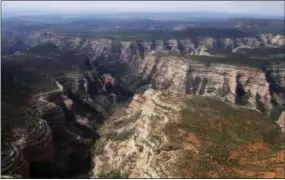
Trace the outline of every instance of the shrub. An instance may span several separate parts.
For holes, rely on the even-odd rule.
[[[136,130],[134,128],[129,130],[116,135],[117,136],[112,137],[112,140],[117,141],[123,141],[127,139],[132,135],[134,134],[134,130]]]
[[[281,129],[279,127],[275,127],[277,128],[270,129],[267,133],[263,134],[263,138],[264,142],[270,145],[271,146],[277,146],[277,145],[281,143],[278,143],[282,141],[281,138]]]
[[[99,175],[99,178],[106,179],[123,179],[127,178],[127,175],[121,174],[120,171],[116,170],[113,171],[113,170],[107,173],[103,172],[102,171]]]

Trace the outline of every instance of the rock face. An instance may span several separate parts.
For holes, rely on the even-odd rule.
[[[30,46],[34,46],[44,43],[52,43],[64,50],[69,50],[88,54],[88,58],[80,63],[80,70],[64,72],[60,75],[53,77],[57,83],[58,89],[36,96],[35,109],[35,116],[44,120],[38,120],[31,126],[31,130],[23,132],[28,138],[24,140],[17,140],[16,144],[24,151],[24,159],[30,162],[50,162],[54,175],[64,177],[68,174],[86,172],[90,167],[81,167],[81,161],[90,161],[90,150],[92,143],[100,136],[93,130],[111,114],[114,106],[121,97],[141,89],[152,87],[142,95],[135,95],[125,115],[113,122],[104,124],[100,131],[102,137],[96,145],[94,173],[93,177],[104,177],[105,171],[118,170],[132,178],[147,178],[178,177],[173,162],[180,158],[181,151],[168,140],[168,134],[161,131],[167,124],[181,121],[180,112],[186,106],[182,99],[191,95],[215,96],[225,101],[255,108],[268,114],[275,108],[284,106],[285,92],[285,63],[272,63],[263,70],[252,68],[216,63],[206,64],[186,58],[169,55],[165,56],[157,55],[157,52],[171,52],[186,55],[208,55],[220,51],[232,52],[242,48],[250,48],[266,46],[281,47],[284,43],[284,37],[278,36],[263,35],[255,37],[231,38],[219,38],[203,37],[180,40],[173,39],[165,41],[157,40],[150,42],[146,41],[126,42],[115,42],[108,39],[97,39],[68,36],[51,32],[37,32],[28,35],[23,41]],[[189,133],[189,138],[194,144],[181,144],[182,149],[198,154],[199,141],[195,135]],[[5,173],[14,173],[26,176],[24,172],[18,172],[18,169],[8,168],[4,164]],[[170,94],[165,97],[163,92],[154,90],[167,90]],[[173,134],[184,133],[180,131]]]
[[[76,112],[76,107],[74,102],[70,99],[66,99],[65,101],[64,99],[64,103],[65,107],[71,112],[74,113]]]
[[[86,71],[82,73],[78,71],[69,72],[62,76],[57,78],[57,79],[65,88],[68,96],[72,97],[75,104],[80,104],[90,108],[87,111],[85,108],[85,112],[81,112],[86,114],[86,112],[90,114],[94,113],[94,118],[98,121],[104,117],[107,117],[110,112],[112,106],[112,102],[108,98],[109,95],[107,91],[108,88],[114,90],[115,86],[114,81],[111,76],[105,76],[101,75],[95,70],[93,71]],[[100,118],[95,118],[99,115],[103,117]],[[96,113],[97,111],[97,115],[95,115]]]
[[[55,137],[59,137],[63,135],[62,134],[65,128],[65,122],[66,120],[65,115],[62,109],[54,103],[41,100],[39,102],[38,100],[37,106],[36,104],[39,114],[39,116],[47,121],[49,125],[52,129],[52,131]]]
[[[263,108],[267,110],[271,108],[271,98],[269,84],[266,79],[264,72],[256,69],[226,65],[217,64],[213,64],[208,67],[204,65],[199,64],[191,63],[187,76],[186,85],[187,83],[186,91],[196,95],[200,95],[217,96],[222,98],[229,102],[236,103],[234,102],[244,105],[248,104],[252,107],[257,107],[258,103],[265,105]]]
[[[201,37],[180,40],[172,39],[166,41],[158,40],[151,41],[117,42],[100,38],[84,38],[64,35],[52,32],[37,31],[39,32],[30,33],[28,37],[24,39],[25,43],[33,46],[42,43],[52,43],[65,50],[72,50],[82,52],[88,52],[90,60],[84,61],[83,66],[90,72],[84,74],[68,74],[62,83],[69,87],[67,77],[72,79],[71,91],[79,91],[83,94],[98,93],[98,89],[106,90],[107,86],[114,87],[114,78],[116,78],[116,83],[121,85],[126,89],[133,91],[142,86],[150,83],[155,88],[194,94],[217,96],[230,102],[246,105],[256,108],[269,114],[272,108],[279,107],[284,105],[285,91],[284,83],[285,75],[285,66],[282,62],[278,64],[274,63],[266,67],[264,71],[254,69],[215,63],[211,63],[210,67],[197,62],[182,58],[177,58],[173,56],[165,57],[154,56],[154,52],[173,52],[185,55],[210,55],[214,52],[234,52],[241,48],[253,48],[267,46],[279,47],[284,45],[284,37],[279,35],[273,36],[270,34],[261,34],[254,37],[221,38]],[[113,77],[110,80],[109,76],[100,77],[91,73],[91,69],[97,69],[101,71],[110,73]],[[107,106],[102,108],[97,107],[101,113]],[[101,84],[102,88],[98,88]],[[106,100],[104,104],[108,104]]]
[[[158,57],[153,55],[149,55],[142,60],[136,62],[134,66],[137,70],[137,74],[133,76],[139,77],[141,78],[134,83],[132,78],[126,78],[127,84],[131,84],[133,85],[140,82],[147,82],[157,89],[166,89],[178,92],[198,95],[215,96],[220,97],[225,101],[253,107],[262,111],[268,113],[276,106],[280,107],[284,106],[284,86],[283,86],[285,67],[285,63],[272,64],[264,71],[258,69],[241,66],[228,65],[216,63],[212,63],[209,65],[196,61],[189,60],[189,59],[172,56],[164,57]]]
[[[51,130],[46,121],[40,119],[36,125],[37,126],[32,126],[28,128],[27,129],[27,138],[23,145],[23,150],[24,158],[30,162],[51,162],[53,159],[53,154],[54,148]]]
[[[229,52],[235,51],[235,49],[244,48],[268,46],[272,46],[279,47],[284,45],[284,37],[280,35],[273,36],[272,34],[261,34],[256,36],[248,37],[238,37],[234,38],[226,37],[220,38],[206,37],[202,37],[198,36],[194,38],[185,39],[179,40],[174,39],[164,40],[144,41],[142,40],[134,42],[130,42],[122,43],[124,47],[128,47],[132,52],[132,49],[139,49],[143,54],[152,51],[169,51],[181,53],[185,55],[203,55],[211,53],[217,50],[225,50]],[[87,52],[91,52],[98,55],[107,50],[111,48],[112,44],[112,40],[100,38],[95,39],[91,38],[85,38],[70,36],[52,32],[38,31],[29,34],[24,40],[25,43],[29,45],[36,45],[42,43],[52,43],[64,49],[71,50],[77,50]]]
[[[34,164],[31,167],[30,173],[21,166],[23,172],[8,165],[15,163],[11,158],[5,159],[6,163],[2,165],[2,175],[13,174],[19,174],[24,177],[30,174],[32,177],[37,176],[49,178],[50,177],[68,177],[80,174],[87,174],[89,169],[91,156],[90,151],[91,146],[98,136],[95,131],[95,125],[99,123],[111,110],[112,101],[108,99],[108,94],[107,89],[113,93],[115,86],[115,80],[109,75],[103,76],[99,75],[96,71],[84,73],[75,70],[74,71],[59,77],[53,77],[57,85],[57,89],[35,95],[31,100],[29,108],[27,107],[30,119],[26,120],[26,126],[13,130],[13,135],[9,140],[14,146],[19,147],[18,152],[23,154],[22,160],[17,159],[19,163],[23,161],[29,164]]]
[[[102,87],[104,90],[111,89],[115,88],[115,78],[114,78],[109,74],[104,74],[103,76],[103,80]]]
[[[100,99],[101,86],[99,75],[96,74],[96,71],[84,74],[78,71],[72,71],[56,78],[56,82],[58,86],[58,89],[53,91],[38,95],[36,96],[38,97],[36,105],[39,116],[47,121],[52,129],[55,136],[55,156],[51,165],[51,173],[53,176],[68,177],[80,173],[86,173],[90,169],[88,161],[90,160],[90,147],[94,141],[99,137],[94,130],[94,127],[99,120],[98,116],[104,116],[107,112],[106,106],[110,103],[107,98],[103,99]],[[93,91],[95,89],[98,91]]]
[[[23,153],[17,147],[13,145],[9,145],[11,146],[4,148],[2,145],[1,152],[1,175],[19,175],[24,178],[29,178],[29,166],[28,162],[24,159]]]
[[[240,139],[262,141],[262,128],[278,128],[274,125],[258,112],[245,108],[231,107],[221,101],[206,97],[186,95],[181,93],[149,89],[142,94],[136,94],[130,104],[125,110],[125,114],[117,118],[108,120],[104,124],[99,130],[101,137],[95,144],[94,157],[94,166],[92,178],[175,178],[228,177],[252,177],[250,173],[245,173],[235,166],[223,163],[229,159],[233,160],[230,154],[236,154],[243,153],[233,158],[240,167],[246,166],[247,172],[256,172],[251,167],[257,167],[249,162],[243,164],[243,159],[247,159],[246,152],[237,150],[243,146]],[[269,173],[264,169],[254,175],[261,177],[269,176],[273,177],[280,177],[284,176],[284,170],[279,171],[284,164],[284,159],[280,161],[280,166]],[[251,152],[273,152],[274,150],[263,148],[266,145],[261,144],[261,148],[253,148]],[[246,130],[235,127],[238,126],[243,126],[246,121],[250,128]],[[282,154],[284,143],[279,141],[282,145],[278,154]],[[224,159],[219,160],[219,152],[223,154]],[[201,168],[206,166],[210,168],[201,172]],[[257,130],[250,129],[258,124]],[[236,145],[235,142],[239,142],[242,144]],[[226,142],[230,144],[222,144]],[[249,145],[245,142],[245,146]]]
[[[10,139],[9,142],[18,148],[23,154],[23,158],[28,162],[35,162],[48,163],[52,161],[54,148],[52,134],[51,130],[48,124],[45,120],[40,119],[33,117],[31,117],[26,120],[26,126],[21,128],[13,130],[13,134]]]
[[[157,92],[152,89],[148,89],[143,95],[135,95],[128,108],[125,110],[126,115],[112,122],[104,124],[101,132],[100,133],[102,137],[99,141],[96,147],[94,163],[95,163],[94,174],[92,178],[99,178],[103,175],[102,172],[107,172],[111,169],[120,170],[122,174],[128,172],[130,178],[149,178],[170,177],[172,176],[163,176],[159,173],[170,173],[164,170],[166,167],[167,163],[159,163],[159,157],[157,155],[157,148],[165,145],[163,141],[166,138],[164,134],[159,134],[158,132],[163,125],[172,121],[177,121],[176,113],[184,106],[178,104],[174,105],[164,102],[159,99],[161,92]],[[109,128],[110,128],[116,131],[111,132],[107,130]],[[111,139],[104,139],[107,137],[111,137]],[[115,127],[110,127],[114,124]]]
[[[284,106],[285,92],[285,62],[280,62],[278,63],[273,63],[268,66],[265,71],[267,80],[270,84],[270,89],[274,98],[274,101],[276,101],[276,104],[283,104]]]
[[[276,122],[281,128],[281,132],[285,133],[285,112],[283,111],[280,116]]]

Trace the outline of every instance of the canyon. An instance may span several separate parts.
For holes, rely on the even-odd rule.
[[[238,107],[233,107],[214,98],[208,98],[190,95],[185,95],[173,92],[148,89],[142,94],[138,94],[134,96],[132,102],[124,110],[124,115],[118,118],[107,120],[99,131],[101,138],[96,142],[95,148],[94,168],[92,178],[173,178],[181,177],[184,178],[198,178],[205,177],[210,178],[249,177],[257,177],[261,178],[268,177],[284,177],[283,161],[284,157],[284,144],[280,146],[280,151],[273,151],[269,150],[267,145],[262,142],[263,133],[268,131],[264,129],[273,127],[269,121],[258,112],[246,108]],[[256,171],[253,164],[259,161],[265,161],[266,163],[257,165],[260,171]],[[270,152],[272,159],[264,159],[263,152]],[[268,170],[266,167],[272,163],[277,163]],[[254,141],[259,142],[255,144],[248,143]],[[256,155],[257,156],[250,156],[250,152]],[[243,152],[242,148],[249,148]],[[249,129],[257,128],[257,131]],[[247,168],[243,169],[245,163]],[[278,155],[278,160],[274,158]],[[246,157],[246,162],[242,159]],[[245,128],[246,123],[248,128]]]
[[[80,53],[85,57],[73,64],[76,68],[65,70],[57,74],[47,74],[47,80],[53,87],[46,91],[35,94],[29,100],[27,123],[18,129],[13,129],[12,136],[5,140],[8,145],[3,149],[2,162],[2,174],[52,178],[88,177],[162,178],[190,177],[194,178],[209,177],[221,178],[221,172],[226,177],[263,177],[270,174],[270,178],[283,177],[284,153],[282,163],[282,146],[275,149],[263,142],[266,135],[277,128],[268,117],[275,113],[278,117],[284,109],[285,89],[285,60],[269,62],[260,68],[245,65],[206,61],[199,61],[196,57],[206,56],[211,57],[224,52],[233,53],[243,49],[255,49],[265,47],[283,48],[285,39],[282,35],[262,34],[255,37],[220,38],[200,37],[192,39],[143,41],[117,41],[105,38],[86,38],[45,31],[19,34],[20,42],[13,49],[20,52],[17,56],[25,56],[20,53],[41,45],[50,44],[54,45],[62,51]],[[229,163],[236,162],[240,165],[247,164],[239,148],[250,148],[254,154],[259,150],[270,153],[269,163],[278,165],[267,171],[268,164],[262,165],[262,172],[242,169],[222,162]],[[200,167],[204,162],[207,172],[200,174],[193,166]],[[218,152],[211,152],[212,148],[229,155],[224,159],[219,159]],[[279,144],[283,141],[282,137],[274,136],[274,143]],[[248,156],[247,161],[253,160],[252,165],[261,159]],[[281,125],[283,112],[278,121]],[[14,76],[10,81],[17,83]],[[246,127],[256,129],[252,131]],[[119,107],[122,102],[126,104]],[[239,121],[234,127],[235,121]]]
[[[285,90],[285,64],[284,60],[265,64],[261,68],[251,67],[241,64],[234,65],[221,63],[209,60],[206,62],[198,62],[192,55],[200,56],[203,55],[213,56],[212,52],[234,52],[238,49],[251,48],[259,48],[265,46],[278,48],[284,46],[284,36],[268,34],[261,34],[255,37],[220,38],[202,37],[197,37],[193,39],[176,40],[174,39],[165,41],[157,40],[152,42],[148,41],[137,41],[133,42],[113,41],[109,39],[97,38],[88,38],[74,37],[58,33],[48,32],[33,32],[26,36],[22,41],[28,46],[34,46],[45,43],[51,43],[63,50],[81,52],[88,54],[88,59],[84,63],[90,69],[94,68],[104,73],[108,73],[115,78],[119,84],[130,91],[134,92],[143,85],[150,84],[156,88],[161,89],[166,89],[179,92],[203,95],[217,96],[229,102],[236,103],[244,100],[243,104],[257,109],[269,114],[272,109],[284,106]],[[186,55],[181,57],[170,54],[175,51],[179,55]],[[254,61],[254,59],[246,59],[249,61]]]

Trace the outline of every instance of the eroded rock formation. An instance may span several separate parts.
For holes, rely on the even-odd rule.
[[[141,94],[136,94],[130,104],[125,110],[125,114],[117,118],[108,120],[105,123],[99,130],[101,137],[95,144],[94,157],[94,166],[92,178],[194,178],[199,178],[204,177],[213,178],[233,176],[238,177],[280,177],[284,176],[284,169],[281,171],[285,159],[269,158],[268,163],[277,162],[281,165],[268,171],[263,165],[258,165],[263,170],[255,172],[256,162],[253,158],[251,162],[244,162],[244,159],[249,160],[247,153],[260,151],[259,153],[271,152],[277,157],[284,158],[283,148],[285,143],[279,141],[279,153],[262,143],[262,128],[278,128],[270,122],[264,119],[265,117],[258,112],[245,108],[231,107],[230,105],[213,98],[181,94],[181,93],[150,89]],[[245,144],[239,140],[251,141],[252,138],[261,143],[257,143],[252,145]],[[226,161],[234,161],[240,166],[234,166],[227,164],[222,164]],[[242,151],[246,146],[252,146],[250,150]],[[244,171],[240,170],[245,164],[247,173],[243,173]],[[246,121],[249,127],[248,129],[243,126]],[[258,124],[259,127],[255,130],[251,129]],[[205,170],[200,170],[206,166],[210,169]],[[219,151],[224,159],[219,160],[220,156]],[[236,127],[242,125],[243,130]],[[237,146],[235,142],[241,142]],[[218,143],[227,143],[222,145]]]
[[[30,126],[25,129],[26,131],[22,137],[24,139],[19,139],[15,144],[20,147],[22,148],[24,156],[25,159],[30,162],[51,162],[53,159],[53,153],[54,149],[53,144],[52,134],[51,130],[46,121],[42,120],[38,120],[35,124]]]
[[[285,74],[285,67],[284,62],[278,63],[273,63],[264,68],[264,71],[250,68],[213,63],[208,67],[202,63],[199,63],[186,58],[178,58],[174,56],[162,57],[155,55],[156,52],[174,52],[185,55],[210,55],[215,52],[234,52],[241,48],[254,48],[266,46],[275,47],[280,47],[284,45],[284,37],[280,35],[262,34],[252,37],[225,37],[221,38],[205,37],[197,37],[190,39],[175,40],[177,39],[164,40],[124,42],[119,42],[101,38],[85,38],[70,36],[52,32],[37,31],[30,33],[28,37],[24,38],[25,43],[33,46],[44,43],[52,43],[64,50],[70,50],[80,52],[87,52],[89,57],[83,64],[88,73],[82,74],[78,74],[71,73],[66,75],[73,83],[74,87],[70,88],[73,91],[80,91],[84,93],[76,93],[86,96],[91,93],[95,94],[101,89],[104,91],[109,86],[114,87],[114,79],[110,79],[109,76],[99,77],[91,73],[90,69],[96,69],[102,73],[111,73],[112,78],[116,78],[116,83],[133,92],[144,85],[151,84],[156,88],[203,95],[214,95],[231,102],[250,106],[270,114],[272,108],[284,106],[285,90],[284,84]],[[69,87],[67,78],[61,83]],[[96,107],[102,113],[107,106],[103,108]],[[98,88],[100,83],[103,88]],[[103,97],[99,97],[101,102]],[[104,101],[106,106],[108,101]],[[107,117],[106,112],[104,117]]]
[[[31,177],[42,177],[49,178],[57,176],[60,177],[68,177],[75,176],[79,174],[87,174],[91,166],[90,162],[91,156],[90,150],[94,141],[100,136],[95,132],[96,125],[106,117],[111,112],[111,108],[117,96],[112,95],[115,87],[115,80],[109,75],[102,76],[95,71],[85,73],[75,70],[62,76],[50,78],[57,84],[57,88],[50,91],[41,93],[34,96],[30,100],[30,106],[26,107],[29,118],[25,122],[25,126],[14,129],[11,137],[8,141],[20,148],[18,153],[23,153],[23,160],[16,160],[20,162],[24,161],[32,165],[31,170],[24,173],[10,167],[9,163],[14,163],[12,158],[5,159],[6,163],[2,167],[2,175],[13,174],[19,174],[24,177],[31,174]]]
[[[281,128],[281,132],[284,133],[285,136],[285,112],[283,111],[280,116],[276,122]]]
[[[1,148],[1,177],[2,179],[2,175],[9,175],[13,176],[15,175],[19,175],[24,178],[29,178],[29,165],[27,161],[25,160],[22,152],[20,149],[13,145],[8,145]]]
[[[166,163],[159,163],[160,155],[157,154],[159,148],[167,146],[167,142],[162,139],[166,138],[165,134],[159,132],[163,128],[163,124],[178,121],[178,116],[175,115],[183,108],[182,101],[177,101],[175,105],[171,103],[164,102],[160,100],[161,92],[154,91],[153,89],[149,89],[142,95],[135,95],[132,102],[128,105],[130,106],[125,110],[126,114],[112,122],[106,122],[101,129],[100,133],[102,137],[96,146],[94,163],[95,167],[93,170],[94,175],[91,177],[96,178],[101,176],[103,172],[108,172],[112,170],[117,170],[121,172],[121,174],[128,172],[130,178],[148,178],[171,177],[173,176],[163,176],[159,173],[164,173],[168,174],[171,173],[168,168],[165,172],[164,170],[168,164]],[[109,127],[116,131],[111,132],[107,130]],[[172,158],[175,159],[175,155],[173,154]]]
[[[110,170],[110,166],[121,173],[127,173],[128,177],[141,178],[177,177],[176,172],[170,170],[173,166],[172,162],[180,155],[179,148],[173,146],[161,129],[165,124],[179,122],[179,114],[185,105],[182,101],[188,94],[218,97],[225,101],[255,108],[268,114],[276,107],[283,107],[285,96],[285,63],[272,63],[262,70],[253,68],[215,63],[206,64],[183,57],[157,55],[156,52],[173,52],[184,55],[210,55],[218,50],[233,52],[241,48],[250,48],[266,46],[281,47],[284,43],[284,37],[279,36],[261,35],[257,37],[232,38],[220,38],[202,37],[191,39],[177,40],[173,39],[165,41],[159,40],[152,41],[116,42],[106,39],[71,37],[50,32],[35,32],[23,40],[32,47],[44,43],[52,43],[64,50],[69,50],[88,54],[88,58],[81,63],[81,69],[65,72],[58,76],[53,77],[57,84],[59,89],[36,96],[34,104],[35,116],[42,119],[37,121],[30,128],[23,132],[25,140],[12,140],[24,151],[24,158],[20,158],[19,162],[51,162],[53,174],[64,177],[68,174],[85,172],[91,165],[80,167],[80,163],[75,162],[81,160],[90,160],[90,149],[93,142],[100,137],[95,131],[97,124],[102,124],[103,120],[109,117],[117,100],[126,95],[131,96],[133,92],[151,87],[161,90],[166,90],[171,93],[164,99],[162,91],[148,90],[142,95],[135,95],[131,104],[125,111],[126,115],[109,124],[103,125],[100,133],[102,137],[97,145],[96,151],[100,151],[95,158],[94,177],[100,177],[103,170]],[[5,173],[11,174],[15,173],[26,177],[26,173],[9,167],[14,162],[8,158],[3,166]],[[197,155],[199,143],[195,145],[181,144],[182,149],[192,151]],[[196,136],[189,134],[190,139],[196,141]],[[170,158],[162,163],[165,156]],[[109,126],[115,131],[110,132]],[[63,138],[65,142],[59,140]]]
[[[255,36],[249,37],[238,37],[234,38],[230,37],[217,38],[209,37],[205,36],[205,37],[198,36],[194,38],[185,39],[179,40],[174,39],[166,40],[162,40],[146,41],[142,40],[134,42],[122,42],[123,48],[129,48],[128,52],[135,49],[139,49],[142,54],[147,53],[151,51],[169,51],[181,53],[187,55],[201,55],[210,54],[216,50],[225,50],[229,52],[234,51],[240,48],[250,48],[266,46],[271,46],[279,47],[284,45],[284,37],[280,35],[264,34],[260,34]],[[78,50],[88,52],[95,54],[105,51],[111,48],[112,41],[108,39],[98,38],[85,38],[70,36],[52,32],[37,31],[30,33],[28,37],[24,39],[24,42],[29,45],[36,45],[42,43],[52,43],[64,49],[73,50]]]

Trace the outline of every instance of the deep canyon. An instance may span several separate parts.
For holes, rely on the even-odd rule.
[[[32,95],[25,106],[28,116],[20,127],[8,127],[7,135],[3,134],[6,144],[2,148],[2,174],[19,175],[24,178],[31,177],[47,178],[96,177],[126,177],[135,178],[222,177],[218,174],[224,173],[225,177],[239,177],[248,173],[235,167],[230,170],[221,162],[225,159],[212,160],[216,152],[209,152],[212,148],[229,154],[225,162],[233,164],[233,159],[243,165],[248,164],[241,153],[248,148],[250,152],[258,150],[271,153],[267,163],[276,163],[269,178],[284,177],[284,169],[282,172],[282,150],[272,153],[262,142],[264,136],[277,127],[269,118],[276,120],[284,110],[285,88],[285,61],[270,62],[260,67],[243,64],[232,64],[214,61],[201,61],[196,57],[217,57],[223,53],[234,53],[242,49],[256,49],[266,47],[280,48],[284,46],[284,35],[261,34],[253,37],[222,38],[208,37],[199,37],[191,39],[178,39],[147,41],[118,41],[105,38],[83,38],[79,36],[71,36],[54,32],[38,31],[29,33],[18,34],[18,38],[11,48],[16,52],[13,56],[20,57],[33,48],[48,45],[57,48],[61,51],[79,54],[80,58],[73,61],[64,61],[72,68],[59,70],[56,74],[46,73],[41,83],[47,84],[48,88]],[[9,59],[3,62],[8,71],[3,76],[7,81],[7,87],[17,88],[21,77],[9,72]],[[203,174],[191,166],[196,163],[205,163],[211,165],[210,170]],[[265,177],[264,173],[256,172],[252,177]],[[193,160],[193,164],[186,164],[181,159]],[[218,133],[225,137],[228,144],[218,137]],[[223,151],[222,146],[229,146],[230,152]],[[24,71],[31,72],[38,71],[27,67]],[[249,126],[259,130],[250,131]],[[280,129],[284,134],[284,126]],[[217,172],[212,172],[214,166]],[[254,56],[247,60],[254,60]],[[258,162],[258,158],[251,161]]]

